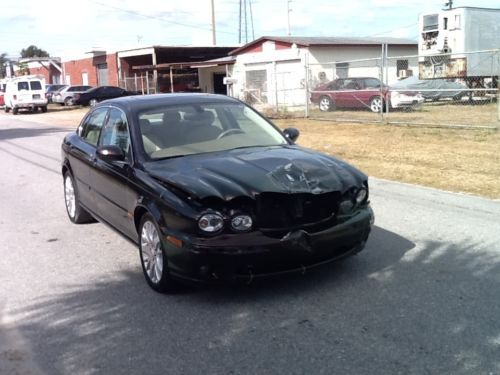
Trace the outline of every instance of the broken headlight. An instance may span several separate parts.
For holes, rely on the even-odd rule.
[[[356,194],[356,200],[357,204],[361,204],[362,203],[367,199],[368,193],[367,189],[363,187],[359,189]]]
[[[248,215],[235,215],[231,220],[231,226],[234,230],[242,232],[243,231],[249,231],[252,227],[253,222],[252,218]]]

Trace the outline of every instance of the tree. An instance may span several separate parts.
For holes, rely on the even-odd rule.
[[[6,74],[6,65],[9,61],[9,60],[6,53],[1,53],[0,56],[0,78],[5,78]]]
[[[20,53],[22,59],[23,58],[42,57],[49,57],[49,53],[33,45],[30,45],[27,49],[22,49]]]

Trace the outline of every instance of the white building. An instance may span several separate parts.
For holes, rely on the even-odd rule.
[[[308,99],[308,90],[322,83],[341,77],[377,77],[390,84],[397,81],[398,77],[410,75],[418,69],[417,54],[418,46],[416,41],[404,39],[388,38],[350,38],[328,37],[272,37],[266,36],[258,39],[230,52],[230,54],[235,60],[227,62],[226,66],[213,67],[205,72],[203,68],[200,68],[200,82],[205,74],[214,74],[214,69],[218,69],[222,72],[227,70],[230,77],[229,94],[251,103],[275,106],[285,105],[289,108],[295,106],[303,106]],[[381,68],[385,44],[387,48],[387,69]]]

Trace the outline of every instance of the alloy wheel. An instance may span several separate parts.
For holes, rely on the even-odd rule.
[[[375,97],[377,98],[373,98],[370,103],[370,108],[372,112],[380,113],[382,111],[383,103],[382,99],[379,97]]]
[[[68,213],[71,218],[74,218],[76,213],[76,201],[75,192],[72,179],[71,178],[68,173],[68,175],[66,175],[64,184],[65,202]]]
[[[163,253],[159,235],[155,225],[149,220],[143,223],[141,233],[141,255],[145,271],[148,277],[153,284],[158,284],[161,280],[163,273]]]
[[[319,107],[321,111],[328,111],[330,110],[331,102],[329,98],[327,97],[322,97],[320,100]]]

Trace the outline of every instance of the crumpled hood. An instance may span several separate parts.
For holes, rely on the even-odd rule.
[[[254,197],[261,192],[294,193],[310,193],[317,194],[334,191],[339,191],[343,192],[354,186],[360,186],[367,177],[361,172],[344,162],[329,156],[297,146],[279,146],[275,147],[259,147],[187,156],[145,163],[145,169],[151,176],[183,190],[201,199],[212,196],[227,200],[240,196]]]

